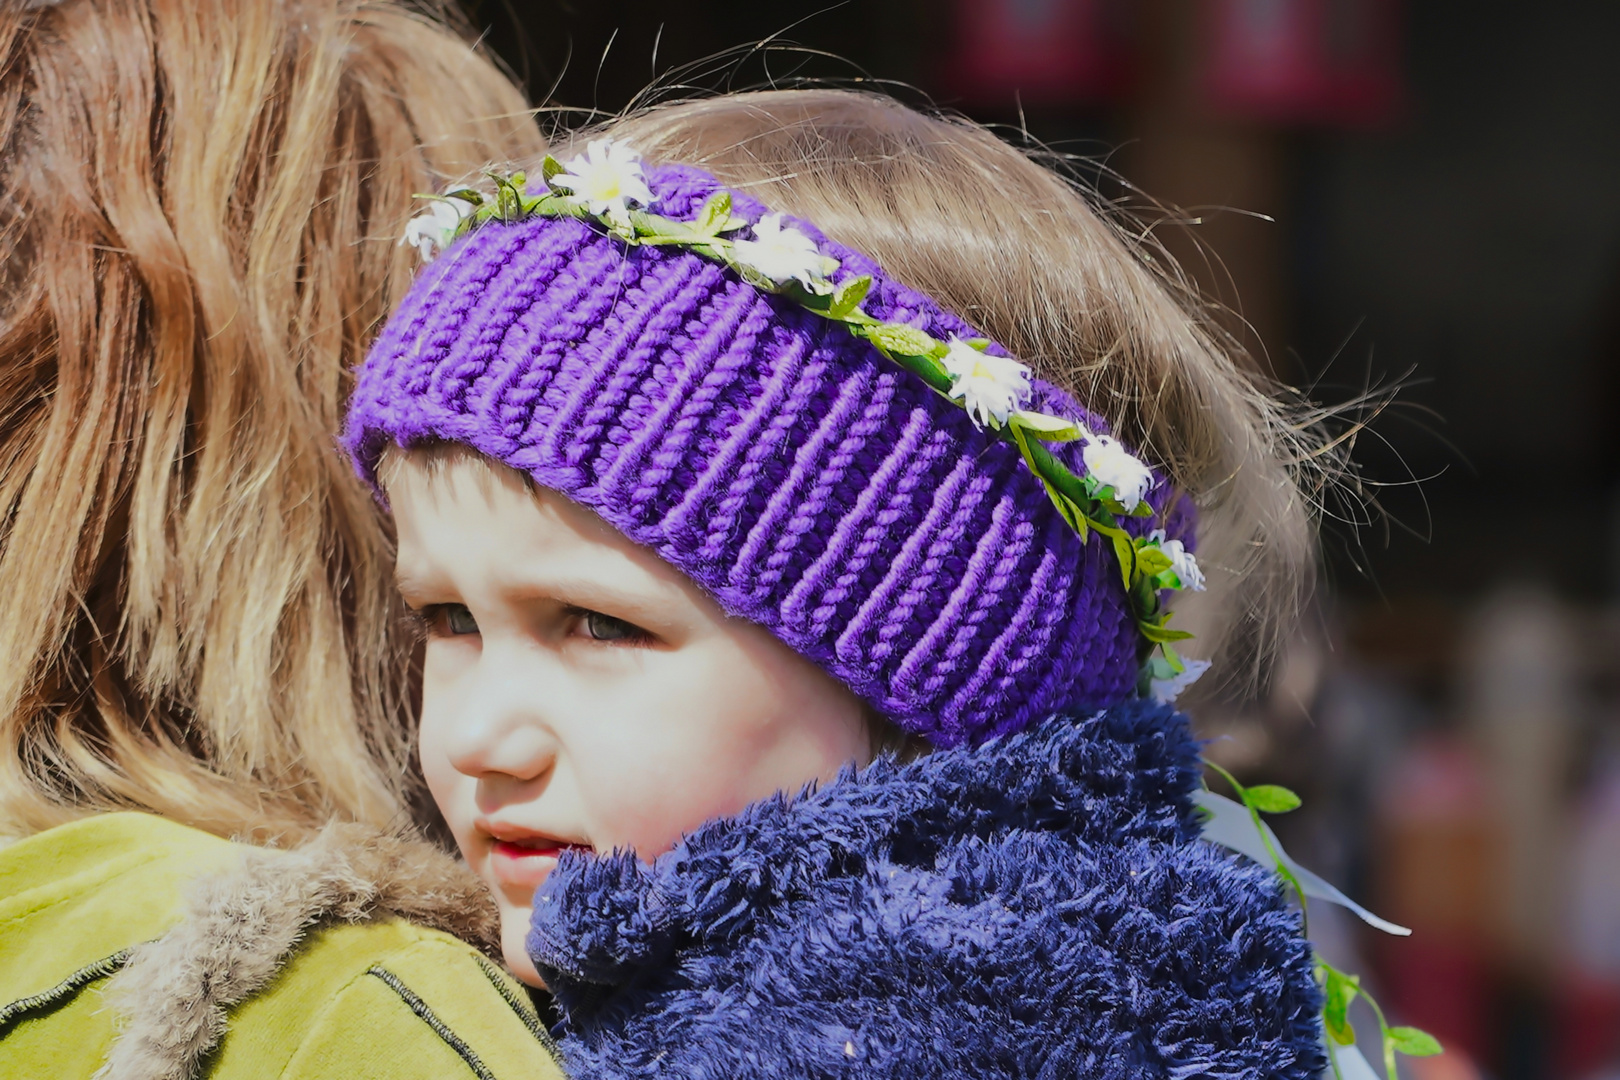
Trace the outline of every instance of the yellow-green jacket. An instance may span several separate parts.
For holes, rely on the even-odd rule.
[[[142,1080],[183,1078],[309,1080],[562,1080],[549,1040],[520,985],[448,930],[477,941],[491,929],[489,902],[452,861],[425,845],[352,826],[333,827],[303,847],[280,852],[233,843],[149,815],[121,813],[91,817],[0,848],[0,1077],[49,1077],[64,1080]]]

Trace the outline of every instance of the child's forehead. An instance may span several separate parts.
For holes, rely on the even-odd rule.
[[[564,556],[591,550],[593,558],[612,553],[606,565],[613,576],[622,578],[632,565],[646,585],[660,592],[673,588],[692,595],[696,603],[719,612],[719,607],[697,584],[651,549],[632,541],[592,509],[554,490],[539,485],[529,475],[457,442],[437,442],[406,448],[393,445],[380,457],[376,476],[397,512],[419,525],[425,520],[462,520],[482,502],[504,521],[500,535],[510,555],[545,558],[543,569],[561,571],[573,565]],[[409,540],[418,530],[401,521],[400,559],[424,556]]]
[[[528,475],[460,443],[445,441],[435,441],[407,448],[391,443],[379,458],[376,473],[379,484],[386,494],[399,488],[407,474],[430,491],[451,483],[474,482],[482,493],[487,494],[500,487],[520,487],[537,496],[541,490]]]

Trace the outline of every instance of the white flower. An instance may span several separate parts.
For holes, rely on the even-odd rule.
[[[839,267],[838,260],[822,255],[811,237],[792,226],[783,226],[780,212],[762,216],[753,226],[754,240],[734,240],[733,251],[737,262],[781,286],[790,280],[796,280],[812,291]]]
[[[1205,579],[1193,554],[1185,549],[1183,542],[1178,539],[1167,539],[1164,529],[1159,529],[1149,533],[1148,540],[1154,542],[1171,561],[1171,569],[1181,584],[1181,588],[1188,591],[1205,591]]]
[[[475,206],[461,199],[443,198],[433,200],[428,210],[410,220],[399,243],[415,247],[424,263],[429,262],[450,243],[460,223],[474,212]]]
[[[953,335],[941,363],[954,380],[948,394],[951,398],[961,400],[977,426],[991,422],[995,426],[1005,424],[1013,411],[1019,408],[1030,392],[1029,368],[1015,360],[983,352]]]
[[[1088,473],[1100,483],[1113,488],[1116,499],[1127,512],[1134,510],[1154,481],[1149,468],[1128,452],[1115,440],[1108,436],[1092,434],[1081,454]]]
[[[549,186],[569,192],[575,201],[585,205],[591,214],[603,216],[617,229],[629,229],[629,211],[632,205],[647,207],[657,200],[647,184],[639,157],[629,145],[609,139],[590,140],[585,155],[577,156],[563,166],[566,171],[549,177]]]
[[[1150,680],[1150,694],[1154,700],[1161,704],[1172,704],[1182,692],[1198,680],[1211,666],[1211,661],[1183,658],[1184,671],[1167,678],[1154,678]]]

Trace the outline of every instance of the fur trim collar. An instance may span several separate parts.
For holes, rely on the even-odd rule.
[[[883,760],[796,799],[774,798],[700,829],[649,867],[626,855],[596,857],[567,853],[538,897],[529,948],[564,1010],[562,1049],[573,1080],[676,1076],[705,1080],[833,1075],[902,1078],[1073,1076],[1106,1080],[1263,1077],[1308,1080],[1323,1068],[1310,952],[1272,874],[1201,841],[1190,795],[1197,782],[1197,749],[1180,715],[1150,703],[1129,703],[1087,718],[1058,715],[1037,728],[972,749],[945,750],[904,766]]]
[[[186,1080],[224,1034],[227,1010],[266,986],[311,927],[323,922],[357,922],[396,916],[461,937],[498,957],[498,914],[486,890],[464,866],[429,844],[352,824],[331,824],[307,844],[287,851],[244,846],[239,869],[199,879],[188,899],[186,917],[163,936],[135,948],[127,965],[108,985],[109,1000],[125,1020],[97,1080]]]

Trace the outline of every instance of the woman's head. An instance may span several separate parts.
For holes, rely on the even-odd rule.
[[[64,2],[5,6],[0,17],[0,405],[0,705],[0,829],[33,831],[98,808],[141,807],[226,834],[287,835],[334,815],[384,821],[399,813],[405,765],[404,667],[387,580],[392,545],[367,494],[329,453],[353,363],[410,274],[414,253],[395,244],[416,192],[488,162],[538,152],[540,139],[519,92],[458,33],[406,6],[356,0]]]

